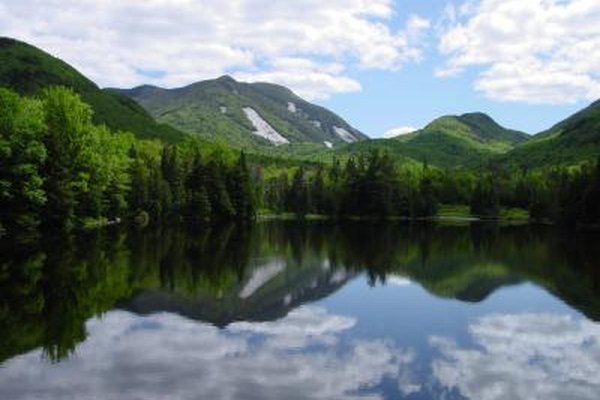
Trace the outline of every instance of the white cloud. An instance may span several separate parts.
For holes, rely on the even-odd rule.
[[[14,37],[33,43],[71,63],[102,86],[130,86],[149,83],[171,87],[178,86],[228,73],[250,80],[268,80],[287,85],[310,98],[323,98],[332,94],[360,90],[360,85],[346,75],[346,68],[370,68],[394,70],[421,57],[419,36],[430,27],[428,21],[416,16],[409,16],[404,29],[396,30],[391,27],[394,10],[393,0],[348,0],[276,2],[268,0],[165,0],[139,1],[108,0],[18,1],[0,0],[0,34]],[[164,76],[148,77],[144,71],[165,71]]]
[[[261,324],[239,323],[232,329],[220,330],[213,326],[169,314],[140,317],[121,311],[111,311],[101,319],[93,319],[87,323],[88,338],[78,348],[75,355],[61,363],[50,365],[42,361],[40,351],[33,351],[3,363],[0,379],[0,397],[13,400],[30,399],[46,400],[95,399],[159,399],[190,400],[199,398],[232,400],[237,399],[380,399],[378,394],[365,395],[357,392],[375,387],[386,377],[397,378],[400,386],[408,391],[417,388],[407,370],[414,358],[412,354],[382,340],[360,340],[341,343],[341,336],[357,322],[352,318],[330,314],[322,309],[304,307],[294,311],[281,321]]]
[[[468,2],[458,8],[451,6],[446,8],[438,50],[448,57],[446,63],[435,72],[440,77],[455,75],[470,67],[483,68],[475,84],[475,88],[490,98],[503,101],[518,101],[534,103],[565,103],[583,100],[593,100],[600,97],[600,16],[600,3],[596,0],[482,0]]]
[[[231,324],[228,329],[235,332],[269,335],[270,340],[269,345],[281,349],[296,349],[305,347],[316,344],[325,344],[334,345],[337,341],[337,335],[341,332],[353,328],[356,324],[356,319],[335,315],[329,315],[325,309],[314,307],[301,307],[289,313],[287,317],[282,320],[258,323],[244,322],[239,322]]]
[[[359,82],[343,75],[344,67],[340,64],[326,64],[314,62],[308,59],[298,58],[280,58],[272,61],[268,69],[264,71],[252,72],[239,72],[232,75],[237,79],[249,82],[274,82],[295,89],[296,94],[304,98],[313,100],[320,99],[327,99],[331,94],[338,93],[344,93],[360,91],[362,88]]]
[[[387,283],[394,286],[403,287],[410,286],[412,283],[409,279],[403,276],[395,275],[388,275],[386,278],[386,283]]]
[[[600,392],[600,325],[566,316],[551,314],[523,314],[519,315],[493,315],[484,317],[469,328],[476,345],[472,348],[463,348],[451,341],[441,338],[433,338],[430,342],[442,352],[443,358],[433,362],[433,372],[440,383],[449,389],[456,388],[467,398],[485,400],[508,399],[597,399]]]
[[[414,132],[415,131],[419,129],[411,126],[402,126],[404,127],[395,128],[390,130],[386,132],[381,136],[384,138],[392,138]]]

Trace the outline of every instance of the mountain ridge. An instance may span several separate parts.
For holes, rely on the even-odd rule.
[[[501,158],[500,162],[526,167],[540,167],[552,165],[572,165],[587,161],[592,161],[600,157],[600,99],[557,123],[547,130],[534,135],[530,141],[516,147]]]
[[[531,136],[523,132],[505,128],[488,115],[481,112],[472,112],[460,115],[447,115],[436,118],[423,128],[416,131],[389,139],[372,140],[367,143],[358,143],[350,144],[339,150],[339,153],[367,152],[374,150],[388,151],[398,157],[412,159],[418,162],[426,162],[439,167],[445,168],[463,166],[473,166],[493,157],[508,152],[519,144],[529,141]]]
[[[182,87],[169,89],[148,85],[139,86],[131,89],[109,89],[114,92],[128,96],[137,102],[159,121],[170,124],[183,131],[209,138],[224,141],[233,146],[249,147],[266,146],[289,143],[318,143],[324,148],[347,142],[367,140],[369,138],[333,112],[303,99],[284,86],[263,82],[248,83],[238,81],[227,75],[214,79],[196,82]],[[278,141],[262,133],[261,126],[279,136]]]

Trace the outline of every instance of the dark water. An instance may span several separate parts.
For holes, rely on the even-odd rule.
[[[600,264],[600,236],[588,233],[562,233],[552,228],[473,226],[414,227],[364,224],[337,226],[322,224],[265,223],[246,230],[232,226],[194,233],[172,228],[139,232],[115,231],[81,237],[55,239],[40,247],[5,245],[0,256],[0,399],[478,399],[600,399]]]

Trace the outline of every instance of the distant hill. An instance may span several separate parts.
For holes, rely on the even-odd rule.
[[[153,86],[143,86],[128,90],[112,89],[114,93],[126,95],[140,104],[160,122],[167,123],[185,132],[225,142],[233,146],[246,148],[269,147],[299,143],[313,143],[324,149],[345,143],[365,140],[367,137],[331,111],[303,100],[285,87],[267,83],[241,83],[226,75],[217,79],[199,82],[178,89],[165,89]]]
[[[519,146],[501,158],[502,162],[522,166],[535,167],[557,165],[571,165],[590,160],[594,160],[600,157],[600,99],[589,106],[558,123],[548,130],[538,133],[528,142]]]
[[[70,87],[80,95],[85,102],[91,105],[94,110],[94,122],[98,124],[104,124],[115,130],[129,131],[142,138],[157,138],[171,142],[177,141],[184,137],[183,133],[170,126],[158,123],[138,104],[127,97],[113,92],[100,89],[97,85],[66,63],[31,45],[9,38],[0,38],[0,86],[9,88],[23,95],[32,95],[49,86],[58,85]]]
[[[338,151],[353,153],[379,149],[400,156],[420,161],[426,161],[433,165],[448,167],[470,165],[490,158],[496,155],[508,152],[516,146],[529,140],[530,136],[525,133],[504,128],[487,115],[482,113],[471,113],[458,116],[444,116],[433,121],[424,128],[409,134],[399,136],[395,138],[352,144]]]

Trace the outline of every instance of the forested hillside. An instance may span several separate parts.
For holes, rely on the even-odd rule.
[[[517,147],[502,158],[504,163],[530,167],[536,167],[558,165],[572,165],[596,159],[600,154],[600,99],[589,106],[560,122],[548,130],[535,135],[529,142]]]
[[[424,128],[411,133],[388,139],[381,139],[351,144],[337,150],[337,155],[367,153],[375,149],[387,152],[397,157],[420,162],[426,161],[432,165],[444,168],[463,166],[475,167],[484,164],[498,155],[506,153],[520,144],[527,142],[530,136],[525,133],[504,128],[487,115],[482,113],[472,113],[459,116],[444,116],[433,121]]]

